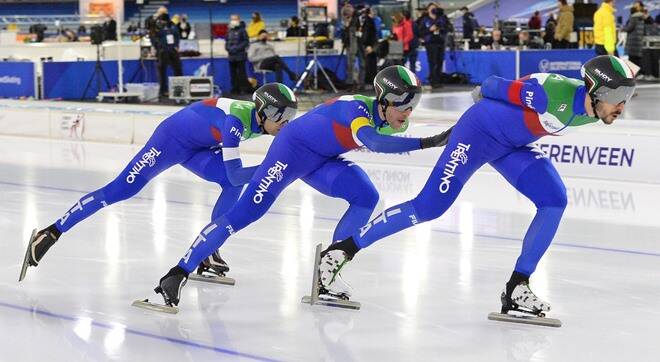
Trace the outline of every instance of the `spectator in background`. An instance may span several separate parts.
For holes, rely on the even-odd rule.
[[[355,62],[357,54],[357,37],[355,33],[357,32],[357,21],[355,21],[355,8],[350,3],[345,2],[340,11],[341,21],[341,25],[340,36],[342,43],[343,50],[346,52],[346,83],[349,88],[353,88],[356,82],[355,75]]]
[[[106,20],[103,24],[104,38],[104,40],[117,40],[117,25],[116,21],[112,18],[110,14],[106,13],[105,16],[106,16]]]
[[[177,27],[171,21],[167,13],[158,16],[155,23],[156,31],[156,41],[154,45],[157,52],[158,66],[160,83],[159,96],[168,96],[168,86],[167,67],[171,66],[175,76],[182,76],[182,67],[178,52],[179,42],[180,38]]]
[[[444,57],[446,35],[448,30],[448,20],[443,11],[436,3],[430,3],[427,7],[427,15],[422,21],[422,26],[420,32],[424,39],[424,44],[427,52],[427,56],[429,67],[429,81],[432,87],[441,87],[442,81],[442,72]]]
[[[408,68],[414,72],[416,72],[416,66],[417,58],[419,43],[419,30],[416,22],[411,19],[411,15],[408,10],[404,10],[403,13],[404,18],[403,22],[408,24],[403,26],[409,26],[412,31],[412,38],[409,44],[409,51],[404,53],[404,63],[407,62],[408,64]]]
[[[302,37],[307,35],[307,33],[303,27],[301,27],[299,18],[296,16],[292,16],[289,22],[289,25],[287,29],[287,37]]]
[[[374,20],[370,16],[369,8],[363,7],[358,10],[357,23],[357,31],[356,33],[358,48],[357,58],[360,63],[360,72],[358,78],[358,85],[360,89],[364,89],[366,84],[371,88],[371,83],[367,84],[366,80],[373,80],[377,72],[377,55],[375,51],[375,47],[378,42]]]
[[[231,93],[238,94],[252,93],[252,88],[248,81],[246,71],[247,49],[249,46],[249,40],[248,35],[245,29],[245,24],[240,19],[239,15],[233,14],[230,18],[229,28],[225,44],[225,48],[228,53],[228,60],[230,69],[231,83]]]
[[[250,45],[248,53],[248,59],[253,65],[255,69],[262,69],[274,71],[276,74],[276,82],[283,83],[283,70],[287,73],[289,77],[293,82],[297,81],[298,77],[277,54],[273,46],[268,43],[268,32],[265,30],[261,30],[258,36],[258,40]]]
[[[635,1],[630,9],[631,13],[630,17],[622,30],[627,33],[626,38],[625,50],[629,57],[629,60],[639,66],[642,66],[642,56],[643,38],[645,35],[645,19],[642,5],[639,1]],[[640,70],[639,75],[644,74],[643,70]]]
[[[463,38],[465,40],[473,41],[474,35],[475,30],[479,28],[479,25],[473,13],[469,11],[468,7],[465,6],[459,10],[462,14]]]
[[[191,25],[188,21],[187,15],[183,14],[180,18],[180,21],[177,25],[178,29],[180,33],[181,39],[189,39],[192,29]]]
[[[618,56],[616,49],[617,36],[616,35],[615,9],[613,4],[615,0],[603,0],[603,2],[599,8],[594,14],[594,27],[593,25],[595,50],[597,55],[613,55]]]
[[[382,19],[378,14],[377,9],[373,8],[374,7],[369,7],[368,10],[369,17],[373,20],[375,27],[377,40],[382,39],[383,35],[382,33],[383,27],[383,23]]]
[[[392,17],[393,26],[392,27],[392,33],[396,38],[397,40],[402,42],[403,46],[403,50],[404,62],[406,58],[407,59],[410,53],[410,46],[412,41],[414,37],[411,21],[406,20],[402,12],[395,12]]]
[[[557,22],[554,12],[548,15],[548,20],[546,21],[545,30],[541,33],[542,37],[543,43],[551,47],[555,47],[555,37]]]
[[[261,15],[259,12],[254,12],[252,15],[251,23],[248,25],[247,30],[247,34],[249,38],[256,38],[261,30],[265,30],[265,22],[262,20]]]
[[[559,0],[559,12],[558,21],[554,36],[555,44],[552,48],[557,48],[564,49],[569,47],[570,41],[570,36],[573,31],[574,25],[574,10],[572,5],[567,4],[567,0]]]
[[[538,37],[531,37],[528,31],[525,30],[518,33],[518,48],[522,50],[531,49],[539,49],[543,48],[543,44],[540,41],[542,40]]]
[[[493,50],[501,50],[507,41],[502,35],[502,31],[498,29],[494,29],[492,33],[492,38],[491,36],[489,48]]]
[[[539,30],[541,29],[542,21],[539,11],[535,11],[533,15],[530,19],[528,23],[528,28],[531,30]]]

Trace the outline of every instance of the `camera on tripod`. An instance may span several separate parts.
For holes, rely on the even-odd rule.
[[[105,40],[105,31],[102,25],[95,25],[91,27],[90,32],[90,41],[92,45],[101,45]]]

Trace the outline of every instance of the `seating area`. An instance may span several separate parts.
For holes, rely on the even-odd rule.
[[[259,11],[268,26],[279,26],[280,20],[287,19],[297,14],[297,4],[295,0],[257,0],[246,2],[247,1],[229,0],[224,4],[219,1],[211,2],[199,0],[170,0],[167,5],[170,15],[177,14],[187,14],[190,23],[208,23],[209,19],[209,5],[212,5],[213,17],[214,23],[227,23],[231,14],[238,14],[247,24],[250,21],[251,15],[254,11]],[[130,10],[128,8],[129,2],[126,5],[126,19],[131,19],[132,14],[136,13],[138,9],[132,6]]]

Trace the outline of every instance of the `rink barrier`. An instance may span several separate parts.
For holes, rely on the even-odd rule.
[[[655,159],[660,152],[660,122],[620,120],[619,124],[614,126],[594,125],[577,128],[573,132],[561,137],[545,137],[538,142],[538,146],[555,165],[562,175],[586,178],[653,183],[660,183],[660,170]],[[141,145],[145,143],[162,120],[180,108],[174,107],[152,107],[148,110],[127,106],[100,108],[69,105],[48,105],[41,102],[0,101],[0,134],[7,135]],[[433,149],[397,154],[376,154],[366,149],[360,149],[344,155],[348,159],[358,162],[433,168],[442,149]],[[439,133],[447,129],[454,122],[432,123],[414,122],[405,137],[421,137]],[[262,137],[242,143],[241,152],[264,155],[272,141],[272,137]],[[485,170],[493,170],[486,166]]]

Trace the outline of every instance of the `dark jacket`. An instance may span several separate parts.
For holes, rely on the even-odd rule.
[[[463,15],[462,19],[463,31],[463,38],[466,39],[472,39],[475,29],[479,26],[477,21],[473,13],[468,11]]]
[[[240,26],[236,28],[232,28],[228,31],[226,40],[225,44],[225,48],[228,53],[228,61],[243,61],[247,59],[247,49],[249,46],[249,39],[243,21]]]
[[[157,51],[176,51],[179,46],[180,36],[177,27],[170,23],[157,32],[157,41],[155,45]]]
[[[440,11],[435,19],[434,19],[427,15],[420,23],[420,35],[424,40],[425,44],[445,44],[446,37],[448,30],[448,26],[449,22],[448,19],[441,8]],[[431,31],[430,29],[434,24],[438,28],[436,31]]]
[[[356,18],[358,23],[357,29],[359,34],[361,31],[361,37],[358,41],[358,45],[365,48],[369,46],[373,47],[377,44],[378,40],[377,31],[374,20],[368,16],[364,15]]]
[[[192,29],[190,23],[181,21],[177,26],[181,39],[188,39]]]
[[[642,12],[636,12],[630,16],[623,30],[627,33],[625,49],[626,53],[630,56],[641,57],[642,55],[643,42],[643,38],[645,34],[645,26]]]

